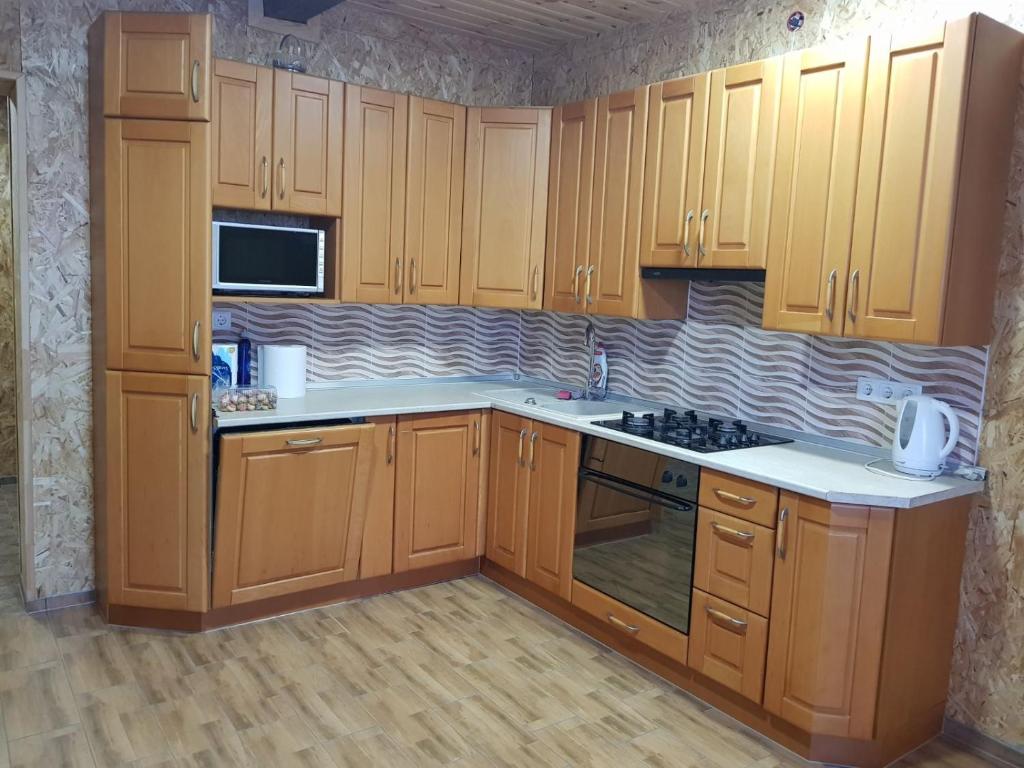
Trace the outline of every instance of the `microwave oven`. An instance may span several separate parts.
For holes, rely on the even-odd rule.
[[[212,233],[213,291],[218,294],[251,294],[311,296],[322,295],[324,290],[325,234],[324,230],[219,222],[213,222]]]

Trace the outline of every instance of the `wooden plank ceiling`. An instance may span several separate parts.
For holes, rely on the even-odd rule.
[[[389,13],[429,26],[473,35],[517,48],[538,51],[554,47],[567,41],[617,29],[663,16],[677,9],[693,5],[694,0],[348,0],[348,5]]]

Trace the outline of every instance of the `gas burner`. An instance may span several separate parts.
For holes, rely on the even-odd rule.
[[[625,411],[620,419],[596,421],[596,425],[670,445],[702,453],[709,453],[768,445],[775,445],[791,442],[790,440],[754,432],[741,420],[726,421],[718,418],[701,419],[694,410],[681,411],[666,407],[660,415],[649,412],[634,413]]]
[[[621,430],[630,434],[644,434],[653,432],[655,424],[655,417],[653,413],[645,413],[635,414],[628,411],[624,411],[621,418],[620,425]]]

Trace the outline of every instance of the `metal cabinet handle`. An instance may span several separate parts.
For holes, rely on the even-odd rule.
[[[473,455],[479,455],[481,448],[481,432],[479,420],[474,420],[473,424],[474,428],[474,438]]]
[[[193,353],[193,357],[197,362],[200,358],[200,337],[201,321],[197,320],[194,324],[192,341]]]
[[[735,494],[716,487],[713,491],[717,497],[725,501],[736,503],[746,506],[751,506],[756,503],[756,499],[749,497]]]
[[[415,293],[417,286],[417,269],[415,260],[414,258],[410,260],[410,279],[409,288],[410,294]]]
[[[386,458],[386,464],[390,465],[394,462],[395,456],[395,425],[390,425],[388,429],[388,438]]]
[[[851,322],[857,322],[857,311],[859,287],[859,275],[860,269],[855,269],[851,276],[850,283],[849,298],[850,306],[848,310],[848,315]]]
[[[531,279],[531,300],[537,300],[538,296],[538,287],[539,265],[535,265],[533,271]]]
[[[701,214],[698,238],[698,260],[702,257],[706,256],[705,241],[706,222],[710,216],[710,211],[706,209]]]
[[[279,180],[280,184],[278,194],[279,199],[283,200],[285,196],[285,184],[286,180],[285,161],[283,157],[279,159]]]
[[[193,102],[198,103],[200,99],[200,60],[194,60],[192,68],[191,81],[191,94]]]
[[[265,199],[267,197],[269,190],[269,161],[267,157],[263,155],[261,162],[262,184],[261,198]]]
[[[687,211],[684,222],[684,235],[682,245],[685,254],[688,258],[691,257],[691,253],[689,244],[690,234],[690,227],[691,223],[695,217],[694,211],[692,209]]]
[[[576,266],[573,279],[573,294],[575,303],[578,304],[581,302],[581,298],[579,290],[579,280],[585,269],[583,265]]]
[[[199,396],[197,393],[193,393],[191,397],[190,422],[191,429],[194,433],[198,431],[198,404]]]
[[[777,535],[778,541],[777,550],[777,554],[780,560],[785,560],[787,552],[787,542],[788,522],[789,510],[787,506],[780,510],[778,518],[778,530]]]
[[[751,532],[742,531],[722,525],[716,522],[712,522],[711,526],[714,531],[720,534],[737,540],[746,546],[750,546],[755,538],[755,534]]]
[[[291,446],[302,447],[318,445],[322,443],[323,439],[319,437],[315,438],[295,439],[288,439],[287,444]]]
[[[610,612],[607,615],[607,620],[617,627],[631,634],[635,634],[639,632],[640,628],[636,625],[629,624],[619,619]]]
[[[838,273],[837,269],[833,269],[828,277],[826,307],[825,312],[827,319],[831,321],[834,315],[835,287]]]
[[[586,271],[585,292],[585,303],[590,306],[593,302],[593,298],[591,292],[592,277],[597,267],[596,265],[590,265]]]
[[[745,634],[747,629],[747,622],[742,620],[731,617],[724,613],[715,609],[710,606],[705,606],[705,612],[715,623],[739,634]]]
[[[539,437],[539,432],[534,431],[530,438],[530,445],[529,464],[531,472],[536,470],[535,457],[535,449],[536,443]]]
[[[517,455],[517,462],[520,467],[525,467],[524,454],[524,442],[529,430],[524,428],[520,431]]]
[[[396,295],[401,295],[403,285],[402,262],[400,258],[396,258],[394,263],[396,284],[394,291]]]

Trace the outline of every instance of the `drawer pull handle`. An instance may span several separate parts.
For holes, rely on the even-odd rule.
[[[194,393],[191,397],[190,425],[193,433],[198,432],[198,403],[199,395]]]
[[[715,623],[739,634],[745,634],[747,629],[747,622],[742,620],[731,617],[724,613],[715,609],[710,606],[705,606],[705,612]]]
[[[390,465],[394,462],[395,454],[395,426],[391,425],[388,429],[388,444],[386,458],[386,464]]]
[[[640,628],[636,625],[629,624],[619,619],[611,613],[607,613],[607,620],[615,626],[631,634],[635,634],[639,632]]]
[[[539,266],[535,266],[531,278],[531,300],[536,301],[538,298],[538,288]]]
[[[784,507],[779,513],[778,520],[778,539],[777,554],[780,560],[785,560],[787,552],[787,544],[788,522],[789,511],[788,507]]]
[[[200,358],[200,337],[201,321],[197,321],[194,323],[192,343],[193,351],[193,357],[197,362]]]
[[[716,522],[711,522],[711,528],[721,535],[736,539],[748,547],[753,541],[756,535],[752,532],[740,531],[736,529],[724,526]]]
[[[705,210],[701,213],[698,240],[698,261],[699,263],[701,258],[707,255],[707,252],[705,246],[705,231],[706,223],[710,215],[710,210]]]
[[[191,76],[191,95],[194,103],[199,103],[200,97],[200,61],[194,59]]]
[[[837,269],[833,269],[828,277],[827,288],[827,294],[825,314],[830,322],[834,316],[836,282],[838,273]]]
[[[539,437],[539,433],[535,431],[531,434],[530,443],[529,466],[531,471],[536,471],[535,454],[535,450],[536,443]]]
[[[684,233],[682,247],[688,260],[691,256],[691,252],[689,243],[690,237],[690,226],[695,216],[693,209],[687,211],[684,222]]]
[[[287,444],[291,446],[302,447],[318,445],[322,443],[322,438],[318,437],[317,438],[295,439],[291,439],[287,440]]]
[[[524,454],[524,445],[525,439],[528,433],[528,428],[524,428],[519,432],[519,437],[517,455],[517,462],[520,467],[525,467]]]
[[[261,161],[262,185],[261,198],[265,199],[267,197],[269,190],[269,162],[267,157],[263,156]]]
[[[400,258],[396,258],[394,263],[395,279],[396,282],[394,292],[397,295],[401,295],[403,286],[403,275],[402,262]]]
[[[746,496],[741,496],[716,487],[713,489],[715,494],[719,499],[747,506],[751,506],[756,503],[756,499]]]
[[[285,161],[282,156],[279,160],[279,182],[280,184],[278,193],[279,199],[284,200],[286,188],[286,176]]]
[[[410,279],[409,283],[410,293],[415,293],[417,286],[417,271],[415,258],[410,260]]]
[[[585,291],[585,302],[588,306],[594,303],[591,291],[591,287],[593,275],[598,266],[592,265],[588,267],[586,272]]]
[[[479,455],[481,448],[481,433],[479,420],[474,420],[473,424],[474,426],[474,434],[473,455]]]
[[[577,304],[581,303],[579,284],[580,277],[586,268],[581,265],[576,267],[573,279],[573,290],[574,302]]]

